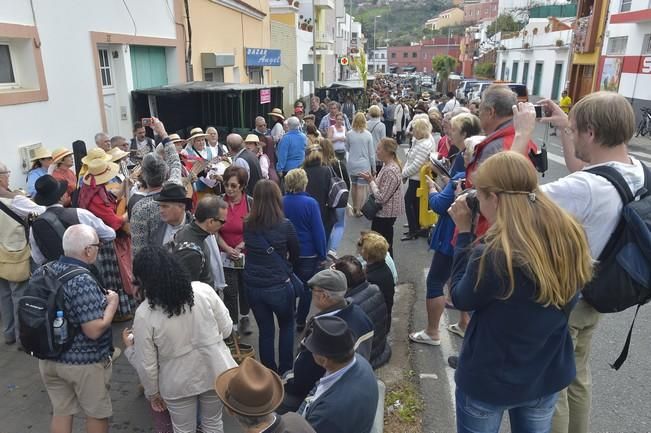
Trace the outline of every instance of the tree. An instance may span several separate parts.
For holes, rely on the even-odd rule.
[[[495,79],[495,64],[486,62],[484,63],[478,63],[474,68],[474,73],[476,77],[491,79]]]
[[[497,17],[487,28],[487,36],[491,37],[499,32],[515,32],[519,31],[523,28],[525,24],[519,21],[516,21],[511,14],[506,13]]]
[[[448,55],[438,55],[432,59],[432,68],[435,73],[436,71],[438,75],[438,79],[437,81],[442,83],[441,91],[446,94],[447,90],[447,81],[450,75],[455,69],[457,64],[457,60],[455,58]]]
[[[352,57],[352,64],[358,72],[360,78],[363,83],[364,89],[362,96],[362,108],[365,108],[367,106],[366,91],[367,87],[368,71],[367,58],[363,47],[360,47],[358,55]]]

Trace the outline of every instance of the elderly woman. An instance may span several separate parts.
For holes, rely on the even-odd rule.
[[[138,285],[139,298],[143,301],[136,311],[133,329],[133,339],[125,338],[126,355],[136,368],[146,396],[150,401],[152,409],[158,413],[168,409],[175,433],[195,432],[197,428],[198,411],[200,407],[201,432],[210,433],[223,433],[222,404],[213,388],[214,379],[226,370],[236,366],[224,339],[231,335],[232,325],[225,306],[212,287],[200,282],[191,282],[190,277],[173,256],[163,248],[147,246],[139,251],[134,260],[134,278]]]
[[[32,197],[36,194],[35,185],[36,181],[43,175],[48,174],[48,170],[52,162],[52,155],[50,151],[42,147],[38,147],[31,159],[32,165],[27,176],[27,191],[29,196]]]
[[[224,301],[230,314],[236,330],[245,335],[251,334],[249,319],[249,303],[243,281],[244,257],[244,223],[252,208],[252,198],[248,196],[245,191],[248,179],[248,174],[244,168],[232,165],[226,169],[223,176],[226,193],[222,197],[228,205],[228,210],[226,222],[219,230],[218,244],[221,252],[225,278],[227,286],[224,290]]]
[[[396,219],[405,213],[405,209],[401,194],[401,185],[402,181],[401,176],[402,167],[397,155],[398,144],[394,139],[388,138],[383,138],[378,145],[376,154],[378,159],[384,163],[376,179],[371,173],[363,173],[362,175],[369,183],[373,194],[377,203],[381,204],[382,208],[376,214],[372,221],[371,230],[375,231],[384,236],[389,246],[389,253],[393,255],[394,226]]]
[[[174,144],[166,132],[163,123],[154,118],[152,127],[158,136],[162,138],[165,159],[153,153],[144,156],[141,167],[141,175],[146,185],[143,191],[144,195],[137,196],[137,203],[129,203],[129,214],[131,230],[133,255],[137,253],[139,249],[153,243],[160,224],[159,203],[153,200],[154,195],[161,191],[164,182],[182,184],[182,166]]]
[[[371,133],[366,129],[367,123],[365,113],[358,112],[355,116],[353,122],[352,129],[348,132],[346,140],[346,148],[349,153],[348,157],[347,166],[348,172],[350,176],[352,186],[351,193],[353,209],[353,214],[357,217],[361,217],[361,209],[366,199],[366,187],[368,183],[361,175],[364,173],[369,173],[374,174],[376,169],[375,158],[375,149]]]
[[[311,291],[306,282],[315,275],[318,270],[319,264],[326,258],[326,239],[318,202],[305,191],[308,184],[308,178],[304,169],[294,169],[289,171],[285,178],[285,186],[286,194],[283,199],[283,208],[286,216],[294,225],[300,244],[300,254],[295,272],[304,284],[304,290],[300,296],[296,319],[297,329],[300,333],[305,327],[306,318],[309,311],[311,300]]]
[[[52,164],[51,168],[53,168],[51,174],[55,179],[66,181],[68,185],[67,190],[68,194],[72,197],[72,193],[77,187],[77,181],[75,173],[73,170],[74,163],[72,150],[64,148],[57,148],[52,154]]]
[[[270,180],[260,180],[254,188],[254,199],[251,212],[245,223],[244,239],[247,249],[247,258],[244,271],[244,280],[253,313],[259,328],[259,340],[260,360],[267,367],[281,374],[291,369],[293,363],[295,291],[290,279],[291,272],[298,263],[300,252],[299,242],[293,224],[285,217],[282,206],[282,198],[279,186]],[[276,364],[274,351],[275,329],[274,315],[279,327],[278,352],[279,364]]]
[[[207,134],[205,134],[201,128],[193,128],[190,133],[191,135],[187,140],[185,147],[181,153],[185,155],[187,166],[192,167],[192,172],[197,178],[193,185],[199,199],[206,194],[213,194],[211,181],[207,179],[208,173],[208,166],[212,160],[218,156],[214,148],[207,145],[206,140]]]
[[[426,281],[426,299],[427,327],[408,336],[413,342],[431,345],[440,345],[440,339],[439,326],[446,302],[443,289],[452,272],[453,250],[452,240],[455,228],[454,223],[448,214],[448,210],[455,199],[456,183],[465,177],[465,170],[460,170],[455,173],[443,189],[429,177],[426,178],[429,190],[428,200],[430,209],[438,214],[438,220],[431,237],[430,248],[434,253]],[[472,158],[475,145],[484,138],[480,136],[474,136],[465,140],[462,146],[464,150],[463,157],[459,160],[469,163]],[[463,338],[469,319],[468,314],[462,312],[458,323],[447,326],[449,331]],[[470,118],[471,124],[473,115],[467,114]]]
[[[416,115],[412,123],[412,131],[415,142],[407,154],[407,159],[402,171],[402,181],[408,181],[408,187],[404,197],[407,218],[409,230],[401,239],[402,241],[413,240],[423,232],[420,230],[419,215],[420,206],[419,200],[416,194],[420,184],[420,170],[427,162],[430,154],[434,149],[434,143],[431,134],[432,126],[427,116],[421,117]]]
[[[348,288],[344,296],[360,307],[369,318],[373,324],[374,331],[371,349],[371,355],[370,360],[371,366],[375,369],[387,363],[391,356],[391,349],[387,341],[387,334],[388,326],[386,322],[388,316],[384,298],[377,286],[368,282],[361,263],[352,255],[346,255],[335,261],[334,268],[342,272],[346,277]]]
[[[333,227],[337,218],[335,209],[328,206],[328,198],[330,190],[330,184],[333,172],[329,166],[324,164],[324,160],[322,150],[319,145],[313,145],[308,148],[303,165],[303,168],[307,174],[308,182],[306,192],[316,200],[319,204],[322,222],[325,231],[326,239],[329,239]]]
[[[377,285],[384,298],[387,311],[387,334],[391,328],[392,310],[394,302],[395,288],[395,281],[391,270],[388,265],[386,260],[388,249],[388,244],[382,236],[374,232],[368,232],[363,235],[361,239],[360,253],[365,262],[365,267],[366,277],[369,283]]]
[[[224,157],[228,155],[228,151],[227,147],[223,144],[219,142],[219,135],[217,130],[214,126],[210,126],[206,128],[207,140],[207,146],[211,148],[213,155],[217,156]]]
[[[245,139],[244,142],[246,149],[257,157],[260,164],[261,174],[262,172],[262,178],[266,179],[270,179],[270,169],[271,165],[269,156],[263,151],[267,144],[266,141],[261,141],[258,135],[254,134],[248,134]]]

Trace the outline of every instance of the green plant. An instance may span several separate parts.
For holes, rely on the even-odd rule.
[[[352,64],[358,72],[360,79],[363,83],[364,89],[368,88],[367,87],[368,73],[368,68],[366,55],[364,49],[360,47],[359,51],[359,55],[355,56],[351,56]],[[362,108],[364,108],[368,105],[367,102],[367,95],[366,90],[362,96]]]
[[[495,19],[487,28],[487,36],[490,37],[499,32],[518,32],[523,28],[525,24],[521,22],[515,20],[512,15],[508,14],[502,14]]]
[[[411,381],[405,380],[397,385],[396,387],[388,392],[385,397],[385,406],[390,415],[396,415],[402,423],[413,423],[417,422],[423,409],[423,403],[415,386]]]
[[[475,76],[480,77],[492,79],[496,78],[495,77],[495,64],[486,62],[484,63],[478,63],[474,68],[474,72]]]
[[[432,59],[432,70],[438,73],[439,80],[442,84],[441,92],[446,93],[448,89],[447,86],[447,81],[450,75],[455,69],[457,64],[457,60],[455,58],[448,55],[438,55]]]

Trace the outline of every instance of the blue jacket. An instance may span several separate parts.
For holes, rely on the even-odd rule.
[[[342,377],[308,406],[305,412],[305,418],[310,423],[317,433],[369,433],[373,427],[379,395],[376,378],[371,367],[363,357],[356,355],[356,362]]]
[[[520,269],[514,268],[515,289],[507,300],[499,299],[509,286],[508,276],[502,263],[491,256],[485,258],[484,274],[476,288],[480,259],[485,245],[478,245],[471,249],[471,234],[461,233],[457,238],[451,280],[451,295],[454,305],[461,311],[474,311],[466,331],[455,376],[457,386],[472,398],[496,405],[512,405],[540,398],[562,390],[570,384],[576,375],[573,344],[568,329],[568,318],[565,312],[553,306],[545,306],[535,302],[537,291],[536,283]]]
[[[297,236],[293,224],[285,218],[285,221],[269,230],[261,231],[254,231],[247,227],[246,222],[244,228],[244,240],[246,247],[246,257],[243,278],[247,289],[263,289],[277,286],[287,281],[293,266],[297,263],[299,255],[299,245]],[[273,247],[276,252],[268,252],[269,246]]]
[[[326,253],[326,243],[324,227],[321,218],[319,205],[315,199],[305,192],[286,194],[283,199],[283,205],[285,216],[291,221],[295,228],[300,244],[300,257],[311,257],[316,256],[320,259],[325,259]]]
[[[298,130],[290,130],[282,137],[277,146],[277,152],[278,156],[277,169],[278,173],[285,173],[292,169],[300,167],[302,165],[305,155],[305,150],[307,143],[307,136]]]
[[[453,182],[451,180],[440,193],[430,193],[428,197],[429,208],[434,212],[438,214],[439,218],[436,224],[431,238],[430,249],[448,256],[453,256],[453,247],[451,243],[453,237],[455,226],[454,222],[447,212],[449,208],[455,200],[455,190]],[[453,176],[452,180],[458,180],[465,177],[465,172],[460,172]]]

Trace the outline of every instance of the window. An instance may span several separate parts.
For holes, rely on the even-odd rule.
[[[392,53],[391,54],[391,58],[396,58],[396,53],[394,52]]]
[[[620,12],[626,12],[630,11],[632,2],[632,0],[622,0],[621,3],[620,8]]]
[[[249,83],[252,84],[263,84],[263,71],[262,67],[249,67]]]
[[[642,50],[642,55],[647,55],[651,54],[651,34],[646,34],[643,39]]]
[[[403,58],[408,58],[408,53],[406,52],[403,53]]]
[[[608,39],[607,51],[606,55],[624,55],[626,51],[627,42],[628,38],[626,35],[622,37],[612,37]]]
[[[14,66],[11,57],[10,45],[6,44],[0,44],[0,86],[11,85],[15,84]]]
[[[415,52],[412,53],[412,58],[417,58],[417,53]]]
[[[110,62],[108,49],[98,49],[99,61],[101,78],[102,82],[102,87],[106,88],[107,87],[112,87],[112,82]]]

